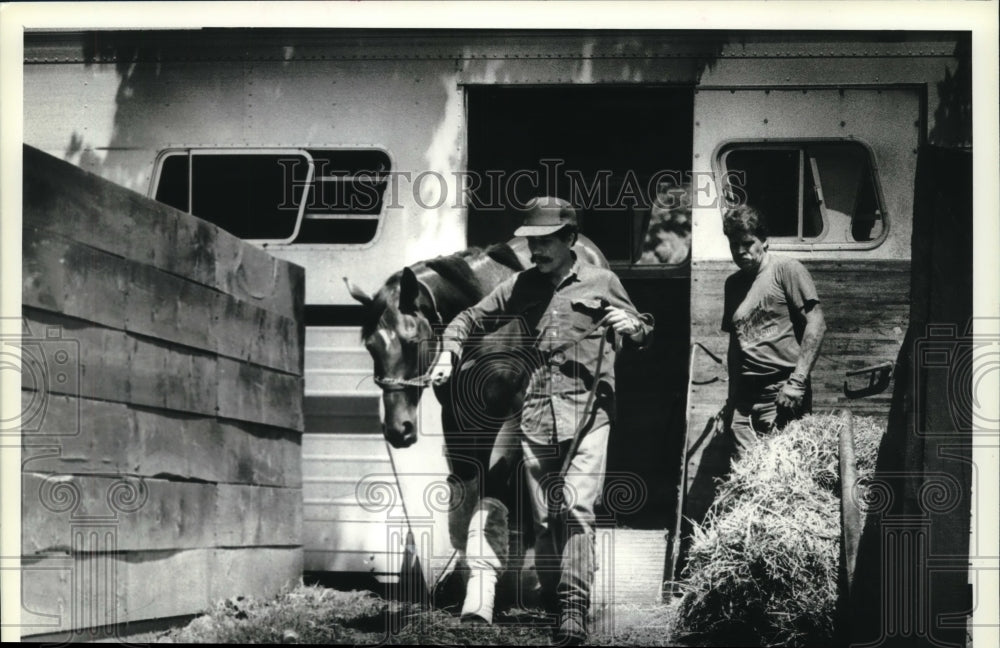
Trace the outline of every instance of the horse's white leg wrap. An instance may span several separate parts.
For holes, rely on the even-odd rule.
[[[480,618],[488,623],[492,623],[496,586],[498,575],[506,559],[508,538],[507,527],[507,508],[500,502],[492,498],[485,498],[474,513],[469,525],[466,553],[466,560],[469,567],[469,578],[462,613],[463,619],[475,616]]]

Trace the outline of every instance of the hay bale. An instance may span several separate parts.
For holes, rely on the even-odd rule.
[[[823,645],[832,642],[837,599],[841,528],[838,435],[846,420],[834,415],[811,415],[787,425],[784,430],[762,440],[733,465],[729,478],[720,486],[718,497],[701,525],[695,525],[682,587],[687,591],[680,605],[678,629],[713,643],[755,645]],[[871,417],[853,417],[859,479],[870,479],[884,425]]]

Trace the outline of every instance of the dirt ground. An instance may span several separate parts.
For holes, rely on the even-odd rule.
[[[128,638],[129,643],[302,643],[356,645],[551,645],[551,626],[542,612],[535,609],[511,608],[498,612],[493,626],[473,626],[462,624],[454,610],[440,609],[385,599],[370,591],[344,591],[316,585],[301,585],[270,600],[232,599],[218,603],[210,612],[195,619],[183,627]],[[615,604],[592,613],[589,643],[595,645],[653,646],[686,645],[671,635],[676,604]]]

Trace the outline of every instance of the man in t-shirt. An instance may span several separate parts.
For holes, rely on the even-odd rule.
[[[728,239],[733,259],[740,269],[726,279],[722,329],[730,334],[728,355],[729,377],[729,405],[732,412],[732,428],[738,456],[761,435],[781,427],[811,410],[810,373],[815,363],[826,328],[824,317],[812,278],[799,260],[769,254],[765,217],[754,208],[746,205],[729,210],[724,217],[723,230]]]

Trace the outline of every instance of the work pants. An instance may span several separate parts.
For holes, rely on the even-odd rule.
[[[797,419],[811,411],[811,386],[807,383],[801,411],[794,414],[776,405],[776,399],[785,383],[785,379],[761,386],[751,392],[738,395],[733,409],[731,427],[734,444],[734,459],[741,457],[746,450],[758,441],[761,436],[765,436],[776,430],[782,429],[789,421]]]
[[[558,604],[564,613],[586,615],[590,606],[590,594],[595,568],[595,506],[603,486],[610,425],[603,423],[585,433],[561,483],[558,475],[571,441],[565,441],[557,445],[537,443],[522,436],[523,459],[535,533],[536,570],[542,590],[543,602],[551,608]],[[566,505],[566,524],[550,525],[550,510],[558,510],[564,501]]]

